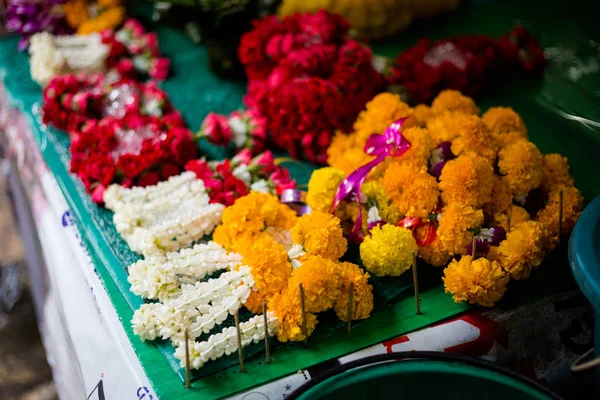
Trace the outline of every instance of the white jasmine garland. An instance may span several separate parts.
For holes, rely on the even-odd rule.
[[[301,264],[301,263],[298,259],[306,254],[306,252],[303,246],[299,244],[294,244],[288,252],[288,257],[291,263],[291,264],[294,269],[298,268]]]
[[[368,214],[367,223],[369,224],[378,222],[382,220],[382,219],[377,208],[378,207],[373,206],[368,210]]]
[[[106,207],[114,211],[113,220],[117,230],[127,242],[131,249],[145,256],[159,255],[169,251],[175,251],[183,247],[187,247],[204,236],[210,234],[220,222],[222,213],[225,207],[221,204],[209,204],[209,197],[201,180],[196,179],[194,173],[185,173],[154,186],[127,189],[116,185],[111,185],[105,192],[104,199]]]
[[[206,341],[200,342],[196,342],[192,340],[188,341],[189,355],[191,368],[198,369],[211,360],[213,361],[225,355],[229,355],[238,351],[237,335],[237,331],[235,327],[229,327],[224,329],[219,333],[210,336]],[[239,324],[242,348],[252,343],[257,343],[263,340],[265,336],[264,319],[264,315],[256,315],[249,320]],[[270,337],[274,334],[278,326],[279,322],[272,312],[267,312],[267,318],[268,330]],[[185,343],[181,343],[177,348],[174,354],[175,357],[180,360],[181,365],[185,366],[186,356]]]
[[[46,32],[41,32],[31,36],[29,51],[31,58],[31,74],[33,79],[43,87],[55,76],[72,73],[77,74],[81,73],[88,74],[105,71],[106,67],[106,60],[110,51],[109,47],[102,42],[100,34],[55,36]]]

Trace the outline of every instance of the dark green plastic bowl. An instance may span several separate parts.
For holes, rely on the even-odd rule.
[[[484,361],[466,357],[434,352],[412,352],[380,355],[364,358],[341,366],[327,372],[306,383],[291,394],[287,399],[310,400],[326,399],[330,400],[343,399],[416,399],[423,400],[427,399],[462,400],[472,399],[483,400],[554,400],[560,398],[537,383],[515,373]]]

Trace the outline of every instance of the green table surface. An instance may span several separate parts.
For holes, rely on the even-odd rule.
[[[22,110],[29,119],[34,136],[74,215],[91,256],[134,349],[158,396],[163,399],[220,398],[273,380],[323,361],[340,356],[390,338],[431,324],[465,310],[467,306],[455,304],[444,292],[439,280],[439,270],[423,267],[424,280],[433,282],[422,291],[422,315],[415,316],[410,284],[406,279],[398,281],[400,295],[390,304],[378,306],[370,319],[356,323],[351,336],[346,335],[343,325],[325,315],[306,348],[299,344],[277,346],[273,354],[274,362],[269,365],[263,364],[264,356],[259,352],[246,360],[247,373],[239,373],[234,355],[205,370],[214,372],[208,375],[197,374],[191,389],[186,390],[182,383],[183,372],[174,361],[171,344],[142,342],[131,332],[130,319],[142,300],[128,290],[126,266],[138,258],[118,235],[112,223],[111,212],[94,206],[78,179],[68,173],[68,137],[63,133],[40,126],[33,106],[41,101],[41,89],[30,79],[27,55],[17,52],[17,37],[0,38],[0,71],[12,104]],[[598,106],[600,102],[599,56],[590,14],[576,13],[566,5],[549,5],[540,10],[526,3],[506,2],[499,4],[475,2],[464,6],[455,13],[416,24],[397,38],[373,42],[377,54],[391,55],[412,44],[421,36],[442,37],[449,35],[482,33],[496,36],[508,30],[516,22],[521,22],[535,34],[545,48],[553,49],[554,59],[543,78],[533,79],[518,77],[508,82],[499,82],[477,101],[483,110],[492,105],[512,106],[523,116],[531,137],[543,153],[560,152],[569,158],[576,183],[588,202],[600,193],[600,180],[595,176],[600,145]],[[207,71],[207,49],[192,44],[183,33],[170,28],[158,27],[158,32],[162,50],[172,60],[172,76],[162,84],[192,130],[197,130],[208,111],[225,113],[240,107],[245,85],[219,79]],[[500,307],[509,308],[541,295],[572,287],[573,283],[567,265],[565,248],[561,247],[529,280],[512,284]],[[306,183],[314,166],[305,163],[291,162],[286,164],[300,184]],[[223,157],[225,153],[203,143],[200,148],[213,159]]]

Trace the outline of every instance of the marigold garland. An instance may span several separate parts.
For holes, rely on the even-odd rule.
[[[308,183],[307,198],[307,203],[311,208],[313,210],[321,212],[330,212],[335,194],[339,185],[345,177],[345,173],[342,171],[335,168],[327,167],[316,170],[313,172]]]
[[[358,320],[368,318],[373,309],[373,288],[368,282],[369,274],[362,269],[358,265],[347,262],[340,264],[343,272],[340,278],[341,283],[340,290],[340,295],[334,305],[334,311],[339,319],[346,322],[348,318],[349,284],[353,283],[352,308],[352,320]]]
[[[519,137],[524,139],[528,138],[527,133],[527,129],[521,117],[510,107],[492,107],[483,114],[482,118],[492,134],[502,147],[506,146],[514,141]]]
[[[413,258],[412,254],[417,251],[417,246],[410,230],[392,225],[386,224],[386,225],[374,227],[371,231],[371,235],[366,237],[360,246],[360,256],[367,270],[377,276],[399,276],[405,272],[411,267]]]
[[[499,153],[498,167],[511,188],[514,195],[523,195],[540,186],[543,175],[543,157],[535,145],[527,140],[520,140],[503,148]]]
[[[384,190],[385,194],[391,198],[400,212],[408,216],[424,217],[430,214],[438,204],[439,189],[435,178],[426,172],[425,168],[416,168],[409,164],[404,164],[392,163],[386,171],[381,183]]]
[[[307,253],[327,259],[332,260],[337,260],[345,254],[347,247],[347,241],[344,237],[339,218],[327,213],[317,211],[316,210],[299,218],[294,226],[290,231],[293,242],[303,247]]]
[[[442,90],[439,94],[433,101],[431,107],[432,114],[440,115],[448,111],[462,113],[470,115],[478,115],[480,111],[473,100],[469,97],[464,95],[460,92],[455,90]]]
[[[551,192],[556,185],[574,186],[574,181],[569,172],[569,165],[567,159],[559,154],[546,154],[543,159],[543,173],[541,187],[545,192]]]
[[[494,185],[494,173],[493,168],[488,160],[475,154],[466,154],[447,162],[442,171],[439,187],[441,191],[441,197],[445,204],[450,204],[454,203],[468,205],[476,208],[480,208],[491,200],[491,196]]]
[[[472,240],[473,235],[472,230],[480,227],[483,223],[483,214],[482,210],[459,204],[447,204],[442,211],[437,232],[438,238],[441,248],[453,254],[466,254],[467,247]]]

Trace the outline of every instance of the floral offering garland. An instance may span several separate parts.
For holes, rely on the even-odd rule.
[[[106,62],[109,52],[108,46],[103,43],[99,34],[94,34],[83,36],[74,36],[70,35],[56,36],[46,32],[42,32],[31,36],[29,49],[32,79],[44,87],[54,76],[70,74],[90,74],[103,72],[106,68]]]
[[[352,238],[359,242],[361,259],[367,270],[378,276],[398,276],[410,268],[414,251],[432,266],[446,266],[444,284],[455,300],[491,306],[502,297],[510,279],[525,279],[542,262],[544,255],[555,248],[561,236],[570,233],[583,208],[583,198],[574,185],[566,159],[558,154],[542,155],[534,144],[527,139],[527,130],[520,116],[512,108],[492,107],[479,118],[479,109],[471,99],[456,91],[444,91],[437,96],[431,106],[419,105],[413,109],[401,101],[398,96],[386,93],[376,96],[359,115],[351,135],[337,134],[328,150],[329,167],[314,171],[308,185],[307,202],[314,212],[334,212]],[[559,196],[563,196],[562,231],[559,232]],[[377,157],[386,147],[392,146],[392,152]],[[389,139],[393,133],[400,134],[398,143]]]
[[[215,145],[228,147],[232,144],[238,149],[250,149],[252,153],[257,154],[264,150],[267,135],[266,130],[266,119],[258,114],[256,109],[234,111],[227,116],[217,114],[212,112],[208,114],[204,120],[200,129],[196,136],[199,139],[203,138]]]
[[[209,197],[201,180],[196,179],[195,173],[187,172],[180,175],[174,176],[163,182],[145,188],[135,187],[130,189],[117,185],[111,185],[104,193],[103,199],[107,208],[115,213],[113,217],[116,228],[120,235],[125,239],[132,250],[146,256],[173,251],[189,246],[194,242],[211,233],[220,220],[224,206],[220,204],[209,204]]]
[[[391,81],[407,89],[410,95],[410,100],[415,103],[430,102],[442,89],[455,89],[472,96],[480,92],[482,88],[495,80],[501,75],[505,75],[518,68],[530,73],[540,73],[546,64],[542,48],[523,26],[518,26],[497,40],[482,35],[453,37],[436,41],[422,39],[413,47],[400,53],[391,69]]]
[[[254,29],[243,36],[239,49],[239,56],[249,79],[248,93],[244,101],[250,109],[255,109],[262,117],[266,118],[268,131],[274,144],[281,149],[286,149],[294,157],[322,164],[326,161],[324,155],[335,129],[348,129],[359,111],[370,98],[384,87],[386,81],[372,66],[373,58],[370,49],[349,38],[347,21],[336,15],[320,11],[313,14],[298,14],[281,19],[270,16],[255,22]]]
[[[284,190],[295,188],[296,184],[291,178],[288,170],[280,166],[275,165],[275,160],[272,153],[268,151],[253,157],[249,149],[244,149],[230,160],[218,161],[193,160],[187,163],[185,170],[194,172],[198,178],[203,180],[209,194],[211,203],[220,203],[230,207],[238,198],[247,195],[251,190],[264,193],[281,194]]]

